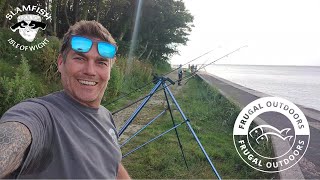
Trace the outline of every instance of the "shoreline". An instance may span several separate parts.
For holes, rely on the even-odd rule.
[[[304,113],[308,121],[310,129],[310,138],[309,147],[306,153],[302,159],[295,165],[288,170],[279,172],[280,179],[320,179],[320,154],[317,149],[320,149],[320,111],[297,104],[296,104]],[[271,96],[270,95],[257,91],[247,88],[224,79],[208,73],[204,72],[200,72],[196,74],[204,81],[215,88],[224,96],[229,100],[240,107],[242,109],[248,104],[257,99],[261,97]],[[276,154],[281,151],[281,149],[286,147],[278,147],[272,140],[275,153]],[[265,124],[263,119],[259,118],[256,118],[258,124]],[[273,123],[277,124],[278,122],[274,121]]]
[[[311,67],[320,68],[320,65],[267,65],[251,64],[214,64],[214,66],[254,66],[263,67],[261,66],[267,67],[265,66],[272,67]]]
[[[219,80],[234,87],[246,92],[254,95],[258,97],[262,97],[273,96],[256,90],[255,90],[246,87],[232,82],[228,80],[222,78],[207,72],[201,72],[198,74],[206,74],[213,77],[214,78]],[[294,103],[296,105],[302,110],[305,115],[317,120],[320,121],[320,110],[314,109],[315,108],[305,106],[300,104]],[[239,107],[243,108],[244,106],[242,105]],[[320,66],[319,67],[320,69]]]

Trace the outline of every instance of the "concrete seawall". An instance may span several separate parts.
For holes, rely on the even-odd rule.
[[[296,104],[304,113],[308,121],[310,129],[310,139],[309,146],[303,158],[297,164],[290,168],[279,173],[280,179],[320,179],[320,112],[316,110],[299,105]],[[253,101],[261,97],[271,96],[242,86],[231,82],[213,75],[204,72],[200,72],[196,74],[206,82],[218,90],[221,94],[240,107],[241,109]],[[279,121],[271,120],[275,118],[274,117],[268,116],[258,116],[261,118],[256,118],[255,121],[258,124],[266,124],[265,121],[267,119],[269,123],[270,118],[273,125],[277,125]],[[287,145],[277,146],[276,139],[272,139],[273,146],[275,155],[279,154],[282,149],[290,149],[289,142]]]

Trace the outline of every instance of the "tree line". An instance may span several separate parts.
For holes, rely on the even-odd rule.
[[[0,23],[3,28],[8,28],[13,25],[14,21],[8,21],[6,14],[23,5],[35,5],[44,9],[51,14],[52,19],[43,33],[47,36],[56,36],[61,39],[67,30],[69,26],[80,20],[96,20],[105,26],[115,38],[119,46],[118,54],[124,56],[128,56],[135,21],[136,11],[139,0],[22,0],[18,1],[6,0],[0,0]],[[135,56],[138,60],[150,62],[154,64],[165,62],[174,54],[178,52],[176,48],[180,45],[185,45],[188,40],[188,36],[193,26],[193,16],[186,9],[183,0],[140,0],[142,4],[140,19],[139,31],[135,51]]]

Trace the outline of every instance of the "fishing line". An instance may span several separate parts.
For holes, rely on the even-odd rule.
[[[230,53],[223,56],[221,58],[217,59],[214,61],[208,64],[203,64],[199,69],[199,70],[206,67],[207,66],[212,64],[219,60],[222,60],[220,59],[224,58],[233,53],[240,50],[241,49],[245,47],[248,47],[248,45],[244,45],[246,46],[243,46],[235,50]],[[196,75],[195,72],[199,72],[198,71],[197,69],[193,74],[186,79],[185,80],[189,79]],[[187,82],[189,81],[185,82],[185,85]]]
[[[122,96],[121,96],[118,98],[112,101],[105,106],[107,106],[118,101],[119,100],[128,96],[139,90],[140,90],[146,87],[152,83],[153,83],[153,80],[145,84],[140,87],[137,88]],[[192,62],[204,56],[205,55],[210,53],[216,49],[218,49],[216,48],[214,49],[213,49],[197,57],[186,63],[181,66],[183,66]],[[170,74],[170,73],[175,71],[176,70],[180,68],[177,68],[161,76],[164,76]],[[221,47],[217,47],[219,48]]]
[[[184,64],[181,65],[183,66],[192,62],[204,56],[205,55],[210,53],[216,49],[218,49],[217,48],[213,49],[199,56]],[[175,69],[161,76],[164,76],[170,74],[170,73],[175,71],[179,69],[179,67]],[[217,47],[219,48],[221,47]]]
[[[175,84],[175,83],[179,81],[179,79],[175,81],[171,81],[171,84],[169,84],[164,87],[162,87],[157,90],[153,93],[150,93],[147,95],[129,104],[120,109],[113,112],[112,111],[112,115],[113,115],[129,107],[138,102],[139,102],[148,97],[151,96],[159,91],[165,89],[163,88],[168,87]],[[232,54],[237,51],[238,51],[243,48],[248,46],[247,45],[240,47],[233,51],[217,59],[210,63],[203,66],[195,71],[192,75],[188,76],[186,76],[180,80],[186,80],[191,78],[196,75],[196,71],[197,72],[201,69],[214,63],[219,60],[224,58],[231,54]],[[168,77],[167,79],[169,79]]]

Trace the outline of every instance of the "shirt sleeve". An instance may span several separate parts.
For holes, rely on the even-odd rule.
[[[50,116],[48,111],[44,105],[35,101],[26,101],[18,104],[9,109],[1,118],[0,123],[9,122],[19,122],[23,124],[31,131],[32,141],[24,161],[21,167],[20,174],[27,174],[32,173],[35,171],[39,171],[44,164],[43,158],[48,158],[50,153],[48,153],[51,145],[51,141],[50,136],[51,125]]]
[[[112,124],[113,124],[114,130],[116,134],[117,138],[119,138],[119,136],[118,131],[116,126],[111,112],[107,110],[108,114],[109,117]]]

